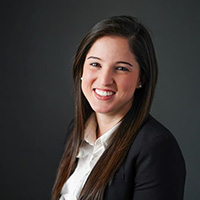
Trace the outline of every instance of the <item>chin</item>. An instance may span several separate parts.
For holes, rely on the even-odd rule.
[[[110,110],[100,109],[95,109],[94,112],[104,114],[112,112]]]
[[[112,112],[112,109],[99,107],[98,108],[96,107],[91,108],[95,111],[93,112],[99,113],[103,113],[101,114],[106,113],[104,114]]]

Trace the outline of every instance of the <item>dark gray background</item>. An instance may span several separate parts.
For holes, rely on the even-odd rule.
[[[21,0],[11,1],[1,1],[1,36],[0,40],[1,52],[0,78],[1,100],[0,108],[1,118],[0,150],[1,168],[1,189],[0,193],[1,199],[12,200],[42,200],[49,199],[51,189],[55,176],[58,163],[62,152],[66,129],[69,122],[73,115],[73,98],[72,69],[73,57],[78,44],[87,31],[99,20],[114,15],[129,14],[140,18],[151,31],[156,50],[159,66],[159,79],[155,99],[152,110],[153,115],[172,131],[179,143],[185,158],[187,166],[187,178],[185,190],[185,200],[196,200],[200,199],[199,190],[199,178],[200,162],[199,149],[200,107],[199,80],[200,68],[199,64],[200,30],[200,4],[198,0],[132,0],[88,1],[84,0],[64,1],[52,1],[48,0],[35,1]]]

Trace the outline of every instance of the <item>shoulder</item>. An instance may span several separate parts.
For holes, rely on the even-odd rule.
[[[186,171],[184,159],[182,153],[176,140],[172,133],[168,129],[150,115],[140,130],[128,153],[122,169],[126,169],[125,170],[128,176],[129,181],[133,183],[134,187],[134,199],[145,199],[149,198],[156,199],[182,199],[184,188],[185,179]]]
[[[180,148],[176,139],[172,133],[163,125],[153,117],[150,115],[139,131],[132,145],[128,154],[128,155],[134,159],[138,161],[138,158],[151,157],[153,156],[159,158],[157,157],[164,158],[162,157],[167,157],[173,160],[179,159],[184,164],[184,160]]]
[[[157,120],[151,115],[150,114],[148,118],[142,127],[140,131],[140,134],[145,134],[152,133],[150,134],[149,134],[149,138],[151,138],[152,139],[160,136],[173,137],[172,133],[170,132],[168,128],[167,128]]]
[[[71,134],[74,127],[74,119],[75,118],[71,119],[70,123],[69,123],[67,128],[65,137],[64,141],[63,146],[66,146],[66,144],[68,140],[69,139]]]
[[[129,164],[126,166],[131,167],[135,166],[138,175],[141,171],[142,174],[149,173],[156,174],[160,176],[164,174],[169,174],[173,175],[175,174],[180,175],[181,178],[184,178],[186,169],[185,168],[185,162],[180,148],[177,141],[172,133],[164,126],[154,118],[150,115],[140,130],[136,138],[131,147],[127,156],[127,160]]]
[[[140,143],[140,146],[144,147],[143,148],[156,142],[168,140],[173,141],[176,143],[177,143],[175,138],[174,136],[169,129],[168,129],[153,117],[154,116],[149,115],[148,119],[146,121],[142,127],[141,128],[136,138],[134,143],[136,143],[135,145],[138,143]]]

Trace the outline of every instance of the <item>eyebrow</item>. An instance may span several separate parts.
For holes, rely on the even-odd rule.
[[[123,61],[119,61],[115,63],[120,64],[125,64],[130,66],[133,67],[133,65],[131,63]]]
[[[125,64],[130,66],[133,67],[133,65],[131,63],[123,61],[118,61],[115,63],[120,64]],[[94,56],[90,56],[86,59],[94,59],[103,60],[101,58]]]
[[[99,57],[91,56],[86,59],[96,59],[101,60]]]

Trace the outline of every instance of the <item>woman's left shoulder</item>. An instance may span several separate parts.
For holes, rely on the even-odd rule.
[[[134,174],[128,178],[135,180],[134,181],[134,199],[149,199],[183,199],[184,183],[185,185],[186,168],[184,159],[182,153],[176,140],[172,133],[164,126],[154,118],[150,115],[141,128],[131,147],[126,159],[124,168],[127,169],[128,174]]]
[[[163,168],[165,171],[167,166],[170,169],[171,166],[173,169],[175,164],[179,169],[176,170],[182,171],[184,175],[185,173],[185,161],[178,143],[176,139],[172,133],[163,125],[153,117],[150,115],[140,130],[131,147],[129,153],[127,157],[135,163],[135,165],[139,167],[147,165],[147,169],[150,164],[154,166],[160,166],[156,169],[164,167]]]
[[[139,131],[134,141],[130,150],[137,154],[140,154],[140,152],[147,148],[147,149],[151,148],[155,148],[157,152],[158,149],[163,150],[165,150],[165,147],[167,147],[167,151],[169,150],[168,148],[171,148],[172,152],[173,150],[181,154],[181,152],[180,148],[176,139],[169,129],[167,128],[152,116],[150,114],[149,116]]]
[[[174,136],[169,129],[162,124],[151,115],[149,115],[149,116],[141,128],[138,134],[138,139],[144,139],[146,144],[150,143],[155,140],[164,139],[176,140]]]

